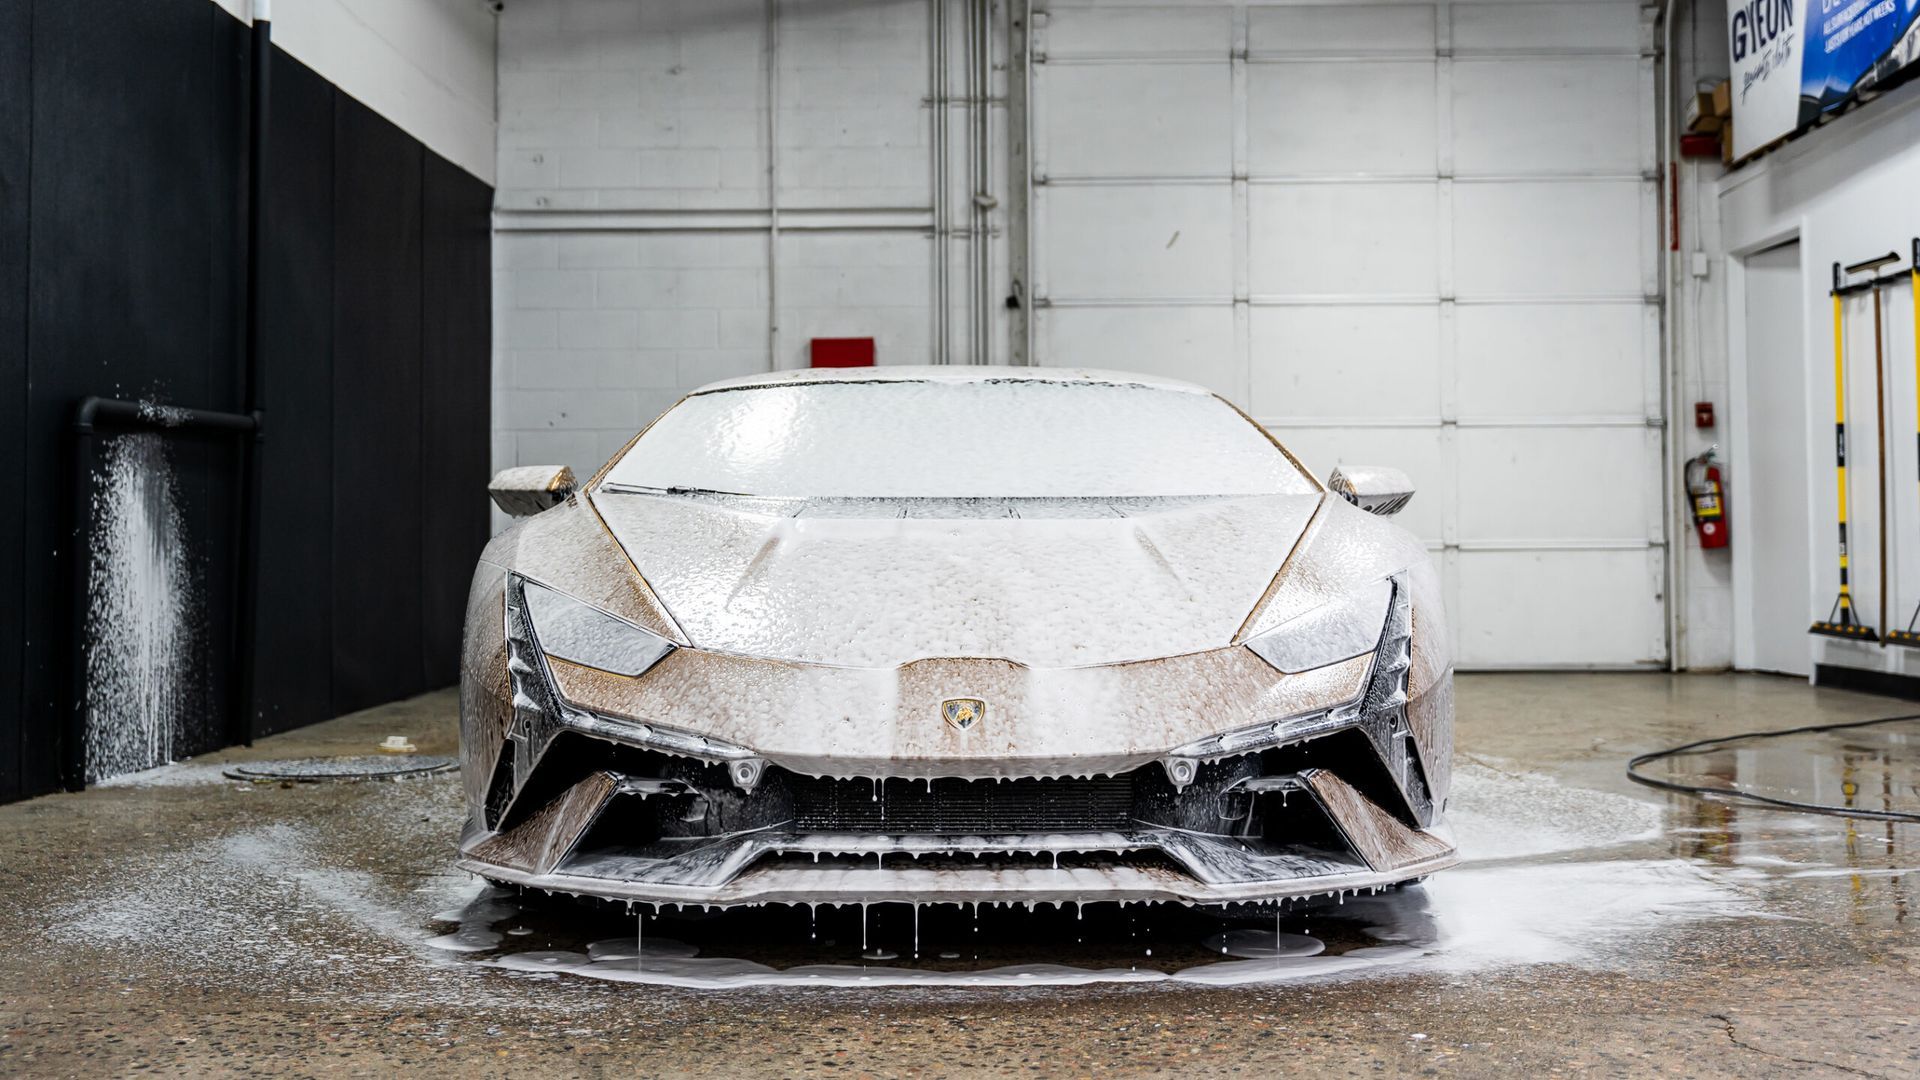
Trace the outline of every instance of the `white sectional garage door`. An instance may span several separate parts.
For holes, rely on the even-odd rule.
[[[1242,405],[1323,475],[1340,461],[1402,466],[1420,490],[1401,520],[1427,541],[1444,568],[1459,664],[1470,667],[1626,667],[1665,661],[1662,539],[1656,176],[1651,35],[1636,3],[1117,5],[1036,4],[1033,81],[1033,344],[1036,363],[1146,370],[1202,382]]]

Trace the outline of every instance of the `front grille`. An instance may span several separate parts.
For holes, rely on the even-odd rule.
[[[791,778],[797,828],[810,831],[959,834],[1112,831],[1131,825],[1134,796],[1132,776],[994,781],[940,778],[931,781],[894,778],[877,784],[871,779],[840,780],[802,777]]]

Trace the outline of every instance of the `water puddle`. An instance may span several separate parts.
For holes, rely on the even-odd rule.
[[[1820,731],[1733,739],[1668,756],[1644,766],[1644,775],[1736,798],[1774,800],[1827,807],[1869,819],[1875,815],[1920,815],[1920,718]]]

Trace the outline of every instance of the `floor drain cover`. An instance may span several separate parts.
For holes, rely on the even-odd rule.
[[[235,765],[225,770],[222,775],[232,779],[259,782],[312,782],[393,779],[425,775],[447,771],[457,767],[453,758],[441,756],[411,755],[381,755],[377,756],[349,756],[253,762]]]

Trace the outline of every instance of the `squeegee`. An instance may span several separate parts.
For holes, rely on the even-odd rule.
[[[1809,633],[1856,641],[1878,642],[1879,634],[1856,618],[1851,593],[1849,566],[1846,437],[1846,397],[1841,268],[1837,261],[1833,266],[1832,312],[1834,351],[1836,427],[1836,463],[1839,547],[1839,593],[1827,619],[1813,622]]]

